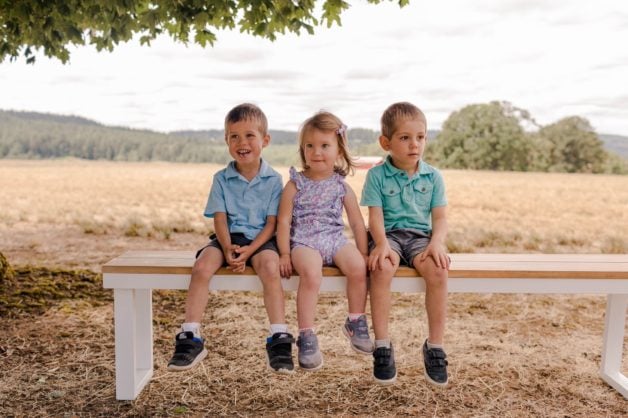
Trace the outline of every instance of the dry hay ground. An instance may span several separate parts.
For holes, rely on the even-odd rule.
[[[259,294],[212,293],[204,322],[204,334],[209,340],[210,355],[194,372],[174,374],[164,371],[173,347],[173,333],[182,320],[185,292],[155,292],[155,377],[136,401],[115,401],[111,292],[99,289],[99,277],[90,272],[77,274],[24,268],[26,264],[68,268],[85,267],[97,271],[99,264],[129,248],[194,249],[205,241],[203,234],[210,226],[198,220],[209,185],[207,165],[91,163],[76,161],[0,162],[0,249],[20,274],[15,290],[23,308],[3,312],[0,321],[0,416],[128,416],[285,415],[540,416],[626,416],[628,402],[598,378],[605,300],[603,296],[451,295],[446,341],[450,358],[451,386],[445,390],[432,389],[424,380],[419,347],[426,334],[422,295],[395,295],[392,326],[399,367],[399,382],[391,388],[377,387],[370,382],[371,360],[350,351],[339,330],[345,313],[344,299],[338,295],[322,295],[319,305],[319,329],[325,360],[325,369],[315,373],[298,372],[292,377],[268,375],[264,361],[265,314]],[[628,177],[448,171],[451,235],[450,250],[463,251],[626,252],[628,189]],[[288,323],[296,324],[294,294],[287,295]],[[359,192],[360,172],[353,187]]]

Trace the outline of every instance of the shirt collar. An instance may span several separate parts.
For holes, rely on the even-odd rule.
[[[256,176],[263,177],[270,177],[274,176],[273,170],[270,166],[265,160],[261,159],[260,168]],[[235,161],[231,161],[226,168],[225,174],[226,178],[240,177],[241,175],[237,170],[235,165]]]
[[[384,164],[384,171],[386,176],[389,177],[401,174],[406,174],[405,170],[399,169],[392,164],[392,159],[389,154],[386,158]],[[419,175],[426,175],[432,173],[433,169],[426,163],[421,159],[419,163],[419,169],[418,173],[415,173],[413,177]]]

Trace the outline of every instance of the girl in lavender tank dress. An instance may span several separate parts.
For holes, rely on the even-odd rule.
[[[305,370],[317,370],[324,364],[315,332],[315,316],[323,266],[336,265],[347,278],[347,292],[349,315],[342,328],[353,349],[361,354],[372,354],[373,345],[368,333],[368,326],[365,313],[367,293],[366,261],[368,248],[365,224],[354,192],[344,180],[345,176],[355,168],[347,149],[346,126],[334,115],[327,112],[319,112],[304,122],[299,132],[299,150],[303,171],[297,172],[294,168],[290,168],[290,180],[283,189],[278,216],[277,239],[280,256],[280,272],[283,277],[291,277],[294,268],[300,279],[297,295],[297,317],[299,328],[299,337],[297,341],[299,366]],[[346,212],[348,220],[354,235],[356,245],[351,244],[344,235],[343,208]]]

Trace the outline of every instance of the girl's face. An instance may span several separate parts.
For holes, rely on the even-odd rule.
[[[311,129],[304,137],[302,146],[308,172],[312,174],[329,175],[333,174],[335,164],[339,156],[338,140],[336,134],[332,131],[323,131],[315,129]]]

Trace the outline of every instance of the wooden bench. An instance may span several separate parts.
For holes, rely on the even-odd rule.
[[[449,275],[449,292],[478,293],[594,294],[607,294],[607,304],[600,373],[602,379],[628,399],[628,378],[621,373],[621,369],[628,298],[628,255],[574,254],[451,254],[452,263]],[[116,374],[116,398],[120,400],[135,399],[153,375],[152,289],[187,289],[194,260],[194,251],[143,251],[126,253],[103,265],[103,287],[114,289],[115,351]],[[210,290],[262,291],[261,283],[250,267],[242,274],[234,274],[225,269],[219,270],[210,283]],[[391,285],[394,292],[424,292],[424,281],[412,269],[400,267]],[[323,268],[322,291],[344,292],[346,279],[336,268]],[[282,280],[285,290],[297,290],[298,276],[289,280]]]

